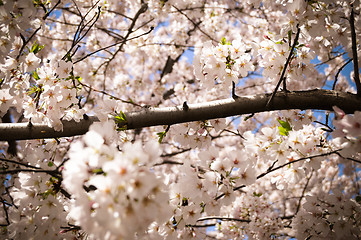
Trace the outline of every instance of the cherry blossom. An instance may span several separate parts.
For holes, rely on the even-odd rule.
[[[360,106],[361,84],[359,78],[360,54],[360,1],[249,0],[245,1],[213,0],[204,1],[112,0],[104,1],[88,0],[56,1],[4,0],[0,3],[0,213],[0,239],[276,239],[361,239],[361,181],[361,115]]]

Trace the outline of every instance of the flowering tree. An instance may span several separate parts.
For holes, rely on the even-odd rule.
[[[359,75],[359,64],[361,32],[360,2],[348,0],[284,0],[268,1],[204,0],[200,1],[180,0],[57,0],[1,0],[0,5],[0,162],[0,211],[1,239],[243,239],[295,238],[300,239],[361,239],[361,87]],[[350,81],[341,71],[348,65],[353,66]]]

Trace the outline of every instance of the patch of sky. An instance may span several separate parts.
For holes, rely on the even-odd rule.
[[[192,47],[190,47],[186,49],[183,53],[180,59],[181,60],[185,59],[185,60],[191,64],[193,64],[194,54],[194,48]]]
[[[153,33],[156,33],[160,28],[164,27],[168,27],[169,25],[169,20],[165,20],[167,21],[159,22],[155,28],[154,27]]]
[[[62,12],[62,10],[58,9],[54,9],[56,10],[53,10],[49,16],[52,17],[56,16],[54,17],[59,18],[61,16]]]
[[[350,60],[350,58],[347,53],[348,52],[345,52],[342,46],[337,46],[333,51],[333,55],[336,56],[341,56],[344,60],[344,62],[339,66],[338,67],[337,71],[341,70],[339,74],[345,76],[349,83],[352,87],[356,88],[355,84],[353,80],[350,75],[353,70],[353,62],[348,60]],[[326,63],[328,62],[323,63],[316,57],[315,59],[311,60],[311,63],[315,65],[317,70],[322,73],[325,73],[326,68],[330,66]],[[332,81],[327,82],[325,86],[323,88],[331,91],[334,80],[330,80]],[[344,66],[342,65],[347,64]]]

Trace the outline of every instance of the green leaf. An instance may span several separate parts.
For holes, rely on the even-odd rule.
[[[292,30],[289,30],[288,33],[288,40],[290,44],[292,40],[291,36],[292,34]]]
[[[43,49],[45,45],[40,45],[36,43],[36,40],[35,40],[30,50],[30,52],[34,52],[32,53],[36,54]]]
[[[157,133],[158,137],[158,142],[161,143],[163,139],[166,135],[166,131],[162,131],[164,132],[159,132]]]
[[[127,121],[126,116],[122,110],[119,114],[118,112],[117,114],[114,118],[115,122],[118,126],[117,130],[119,131],[126,130],[127,128]]]
[[[161,8],[163,8],[165,4],[168,0],[163,0],[159,1],[161,2]]]
[[[38,94],[39,93],[43,90],[42,89],[41,87],[36,85],[32,85],[27,92],[28,96],[29,95],[36,93]]]
[[[167,133],[170,129],[170,125],[168,125],[164,131],[160,132],[157,133],[157,134],[159,138],[158,140],[159,144],[161,143],[163,139],[166,135]]]
[[[105,172],[100,168],[96,169],[94,169],[93,168],[92,173],[97,174],[102,174]]]
[[[35,80],[39,80],[40,78],[35,70],[34,72],[33,70],[32,75],[33,76]]]
[[[278,127],[280,135],[287,136],[288,136],[288,131],[282,127]]]
[[[128,98],[128,101],[132,104],[134,104],[134,101],[130,98]]]
[[[253,113],[249,115],[244,118],[244,121],[246,121],[254,116],[254,113]]]
[[[257,197],[261,197],[262,195],[262,193],[259,193],[253,192],[253,196]]]
[[[278,123],[279,122],[281,126],[278,127],[279,131],[280,134],[284,136],[288,136],[289,131],[293,130],[292,129],[292,128],[289,123],[289,122],[278,119]]]
[[[283,121],[279,119],[278,120],[278,121],[282,127],[289,131],[293,130],[292,129],[292,128],[289,123],[288,121]]]
[[[116,128],[117,131],[123,131],[127,130],[127,125],[124,125],[124,126]]]
[[[51,162],[48,162],[48,166],[51,167],[54,165],[53,162],[49,161]]]
[[[67,62],[72,62],[72,59],[70,53],[68,53],[65,55],[66,61]],[[95,75],[95,74],[94,73],[94,75]]]
[[[127,121],[126,119],[126,115],[121,111],[120,113],[115,116],[116,122],[117,123],[122,123]]]
[[[219,42],[223,45],[226,45],[226,38],[222,37],[221,41]]]
[[[188,206],[188,199],[184,197],[183,196],[182,202],[182,206]]]

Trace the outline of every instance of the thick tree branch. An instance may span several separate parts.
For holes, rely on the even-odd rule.
[[[288,92],[277,92],[270,105],[266,106],[268,100],[271,94],[262,94],[251,96],[245,96],[234,99],[232,98],[197,104],[187,104],[188,108],[186,112],[182,106],[158,108],[146,108],[140,111],[125,113],[127,122],[120,127],[127,125],[127,129],[132,129],[162,125],[169,125],[186,122],[222,118],[237,115],[271,111],[276,110],[298,109],[305,110],[303,109],[333,110],[332,107],[337,106],[347,113],[354,113],[355,110],[361,111],[361,98],[354,94],[328,90],[314,89],[316,90]],[[78,123],[74,121],[63,121],[63,131],[57,132],[45,124],[34,124],[30,126],[26,123],[4,123],[0,124],[0,141],[46,138],[69,137],[83,134],[87,132],[90,125],[99,120],[95,117],[90,117],[86,120],[82,120]]]
[[[56,131],[52,128],[45,124],[40,124],[36,123],[32,123],[30,127],[28,123],[0,123],[0,142],[8,139],[15,140],[38,139],[49,138],[68,137],[80,135],[85,134],[88,130],[91,124],[94,122],[100,121],[95,117],[90,117],[86,120],[84,119],[79,122],[71,121],[63,121],[63,131]]]

